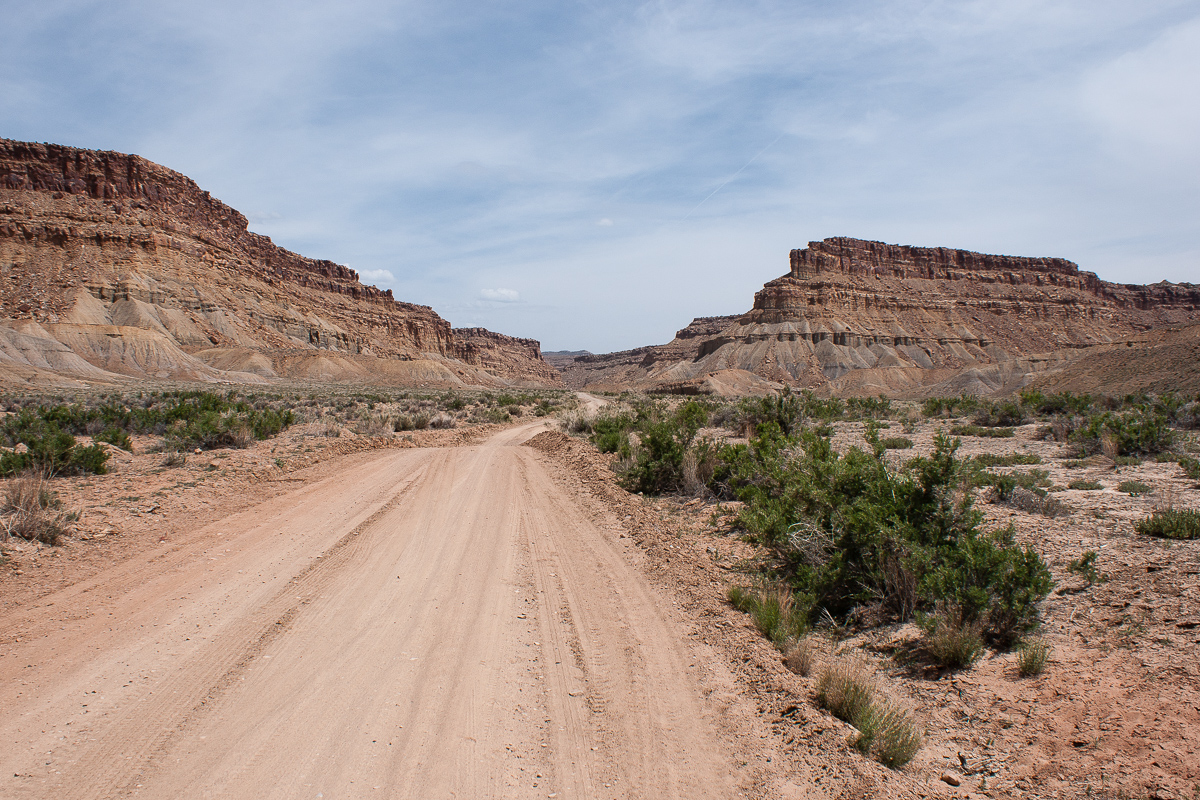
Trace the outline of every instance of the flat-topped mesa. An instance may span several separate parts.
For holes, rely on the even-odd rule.
[[[1062,258],[1036,258],[993,255],[948,248],[926,248],[841,237],[831,237],[790,252],[790,276],[796,278],[809,280],[833,273],[867,277],[920,278],[932,280],[981,280],[988,283],[1033,283],[1096,289],[1101,283],[1095,274],[1081,271],[1075,263]]]
[[[65,344],[90,364],[134,376],[227,379],[225,373],[251,371],[266,379],[277,376],[333,380],[505,384],[510,378],[525,383],[558,384],[558,374],[541,359],[538,343],[469,330],[457,337],[449,323],[427,306],[395,301],[391,291],[361,284],[355,270],[329,260],[307,258],[277,246],[267,237],[249,231],[246,216],[211,196],[186,176],[138,156],[0,139],[0,324],[0,380],[4,377],[3,341],[19,334],[36,337],[43,351]],[[389,363],[363,368],[371,358]],[[403,370],[395,362],[422,362]]]
[[[116,222],[132,220],[147,227],[147,231],[113,231],[99,234],[102,239],[115,234],[114,244],[134,244],[148,250],[172,246],[171,233],[187,235],[217,250],[241,249],[248,257],[249,264],[268,282],[286,280],[371,302],[393,302],[391,291],[360,284],[356,271],[328,260],[307,258],[277,246],[268,237],[248,231],[248,218],[201,189],[191,178],[136,155],[0,139],[0,188],[47,194],[52,201],[72,196],[102,201],[100,208]],[[54,238],[69,233],[54,226],[21,225],[9,221],[0,235],[20,233],[25,239]]]
[[[694,387],[725,371],[749,373],[771,381],[811,387],[836,384],[840,391],[913,391],[970,372],[975,383],[962,386],[976,392],[1020,385],[1034,363],[1073,358],[1073,353],[1127,339],[1149,328],[1200,320],[1200,287],[1190,284],[1123,285],[1106,282],[1063,258],[1030,258],[985,254],[948,248],[919,248],[836,236],[790,252],[790,272],[763,285],[750,311],[737,317],[697,318],[666,345],[578,359],[563,372],[571,386],[606,388],[626,386]]]

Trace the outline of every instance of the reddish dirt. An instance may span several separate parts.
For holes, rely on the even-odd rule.
[[[0,797],[48,797],[502,796],[939,797],[1196,797],[1199,781],[1200,683],[1197,679],[1199,542],[1165,543],[1134,534],[1131,524],[1165,499],[1194,508],[1200,495],[1172,463],[1115,469],[1102,459],[1069,468],[1058,445],[1033,440],[1030,425],[1013,441],[966,439],[963,454],[1023,450],[1041,455],[1053,483],[1097,479],[1105,489],[1057,493],[1075,512],[1055,520],[982,503],[991,524],[1012,524],[1045,554],[1059,585],[1045,605],[1045,633],[1054,650],[1045,674],[1018,678],[1013,653],[990,653],[967,672],[942,673],[897,659],[918,635],[912,625],[845,638],[838,647],[871,658],[892,694],[908,702],[926,729],[926,747],[898,772],[863,757],[847,744],[853,729],[815,707],[812,680],[785,670],[780,655],[724,597],[759,555],[730,528],[730,508],[697,499],[645,499],[618,488],[608,459],[586,443],[552,432],[526,425],[502,430],[421,432],[409,440],[327,440],[300,429],[249,450],[205,454],[174,470],[160,467],[161,455],[133,455],[111,476],[58,482],[66,506],[85,509],[78,535],[61,548],[12,547],[0,573],[0,735],[7,744],[0,774]],[[1065,567],[1086,550],[1097,550],[1104,582],[1088,587]],[[1132,477],[1153,485],[1154,494],[1131,498],[1114,487]],[[861,426],[840,424],[834,441],[841,447],[860,441]],[[935,425],[911,433],[919,453],[929,450]]]

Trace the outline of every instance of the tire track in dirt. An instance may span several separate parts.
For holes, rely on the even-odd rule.
[[[621,554],[614,531],[601,529],[521,440],[545,426],[539,423],[505,431],[481,446],[407,451],[357,462],[353,472],[294,493],[296,510],[240,517],[231,542],[181,547],[172,557],[114,571],[112,583],[126,587],[140,575],[145,588],[125,588],[135,597],[111,605],[115,617],[78,624],[78,641],[46,631],[38,646],[47,673],[63,665],[62,690],[29,686],[16,714],[0,712],[0,742],[13,741],[32,725],[46,732],[33,746],[0,754],[0,786],[2,796],[95,798],[496,797],[725,797],[733,795],[729,764],[706,718],[684,643],[659,606],[663,602]],[[86,727],[55,743],[80,718],[79,697],[97,682],[114,698],[87,709]],[[301,533],[328,520],[343,520],[334,531]],[[113,632],[88,640],[105,623]],[[94,591],[108,590],[102,575]]]

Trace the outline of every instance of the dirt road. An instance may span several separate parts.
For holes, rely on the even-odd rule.
[[[0,798],[474,798],[733,797],[732,768],[698,686],[695,660],[660,598],[633,565],[629,545],[560,486],[535,452],[518,444],[542,428],[530,425],[508,430],[478,446],[387,451],[347,459],[347,471],[192,532],[176,532],[169,543],[0,621],[0,753]]]

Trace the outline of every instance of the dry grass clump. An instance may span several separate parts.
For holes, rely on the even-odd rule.
[[[439,413],[429,420],[429,427],[435,429],[450,429],[456,427],[456,422],[454,418],[444,413]]]
[[[1036,637],[1024,641],[1019,645],[1017,653],[1017,661],[1019,674],[1023,677],[1034,676],[1042,673],[1046,667],[1051,649],[1045,638]]]
[[[788,652],[785,659],[785,666],[791,671],[804,677],[810,676],[821,661],[824,649],[821,637],[808,635],[799,639]]]
[[[162,467],[171,468],[181,467],[185,465],[187,460],[187,455],[182,451],[177,449],[173,449],[167,451],[162,463]]]
[[[966,668],[972,665],[984,652],[984,645],[982,637],[982,624],[978,621],[969,621],[964,619],[961,613],[942,609],[927,622],[924,646],[932,660],[941,667],[953,670]]]
[[[1003,503],[1026,513],[1037,514],[1050,518],[1070,515],[1072,512],[1071,507],[1049,494],[1043,496],[1022,487],[1015,487]]]
[[[361,435],[373,437],[388,437],[392,435],[394,429],[392,422],[381,414],[371,414],[359,420],[356,426],[356,432]]]
[[[12,481],[8,487],[4,503],[4,514],[0,519],[4,539],[15,536],[53,546],[60,544],[62,538],[66,535],[69,523],[77,518],[77,514],[62,512],[62,505],[56,493],[50,490],[41,476],[25,475]]]
[[[817,702],[835,716],[855,727],[859,732],[854,744],[856,748],[891,768],[898,768],[909,762],[922,746],[922,735],[919,727],[908,711],[881,692],[872,669],[860,659],[841,658],[832,661],[825,666],[817,680],[816,690]]]
[[[749,613],[756,627],[778,647],[783,648],[803,635],[807,629],[807,620],[801,608],[796,606],[793,594],[787,587],[765,584],[753,587],[731,587],[728,596],[732,604],[740,610]]]
[[[429,427],[430,422],[430,418],[428,414],[418,412],[411,414],[406,413],[398,415],[393,421],[393,430],[396,432],[403,432],[417,430],[423,430]]]
[[[591,434],[595,415],[584,409],[578,409],[559,413],[559,423],[565,433],[569,434],[584,435]]]

